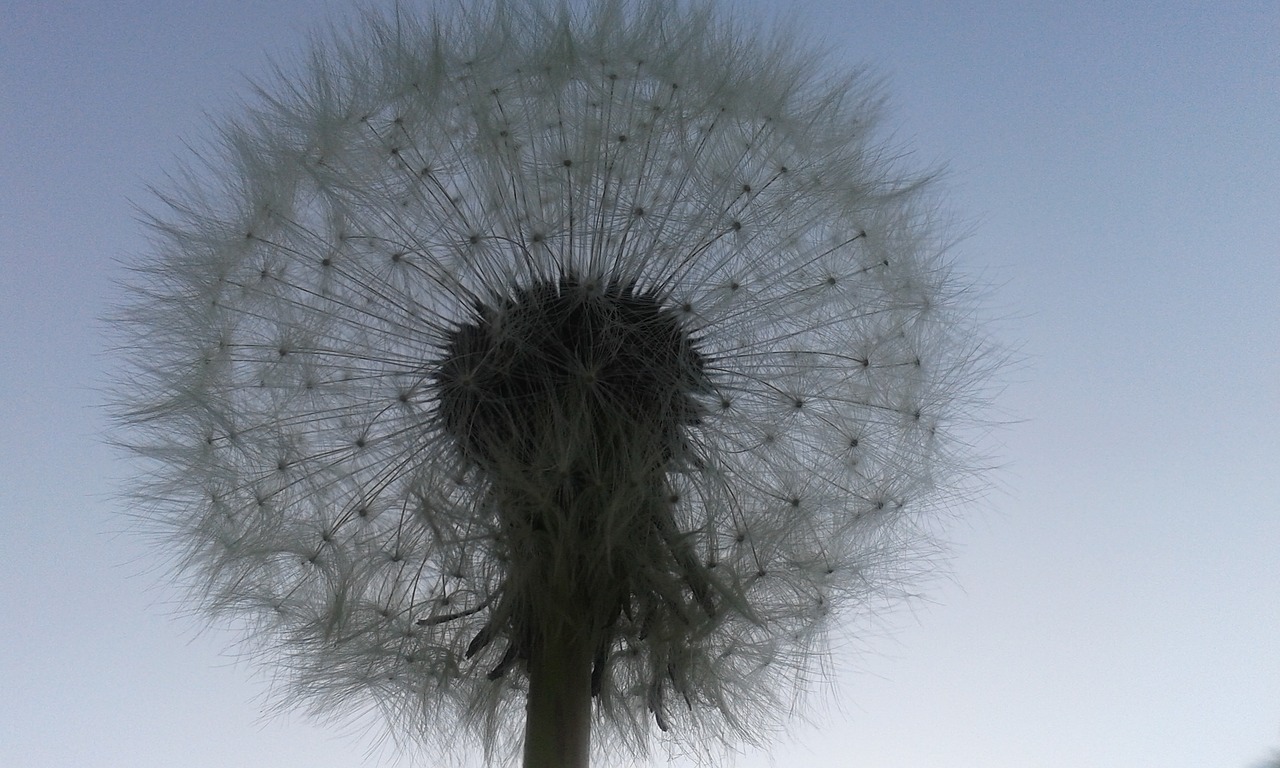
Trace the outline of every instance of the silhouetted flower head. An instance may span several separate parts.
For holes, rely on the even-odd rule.
[[[967,462],[954,436],[967,417],[981,358],[921,190],[874,141],[877,96],[856,78],[835,81],[781,41],[744,36],[705,7],[605,2],[580,15],[535,3],[500,3],[450,19],[369,21],[363,31],[317,51],[302,74],[284,81],[224,128],[219,156],[165,195],[166,211],[154,219],[155,257],[138,267],[124,321],[132,337],[120,403],[128,444],[149,461],[139,511],[170,534],[203,611],[247,623],[253,648],[282,667],[291,694],[327,714],[384,709],[398,730],[435,744],[468,734],[490,747],[519,736],[528,645],[546,621],[572,626],[597,648],[591,676],[599,727],[640,747],[654,734],[685,742],[765,738],[820,663],[831,622],[891,593],[918,565],[920,517],[934,508]]]

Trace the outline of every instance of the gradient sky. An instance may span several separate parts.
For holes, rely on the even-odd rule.
[[[855,633],[863,639],[840,656],[832,701],[772,753],[745,756],[739,766],[901,768],[1247,768],[1280,746],[1280,130],[1280,4],[1266,2],[878,2],[793,0],[787,13],[744,0],[735,11],[767,24],[786,17],[851,66],[866,62],[889,80],[894,135],[922,166],[946,162],[952,209],[971,225],[956,257],[989,291],[996,336],[1018,351],[998,407],[996,488],[947,526],[954,545],[949,578],[929,584],[922,599]],[[101,390],[111,353],[99,318],[113,298],[120,264],[146,252],[132,206],[207,132],[206,115],[223,115],[274,56],[296,54],[319,21],[351,13],[340,1],[6,0],[0,6],[0,525],[0,765],[15,768],[297,766],[311,768],[368,765],[368,740],[294,716],[264,716],[265,681],[226,653],[229,636],[174,617],[173,595],[159,582],[160,559],[134,536],[112,491],[125,469],[102,444]]]

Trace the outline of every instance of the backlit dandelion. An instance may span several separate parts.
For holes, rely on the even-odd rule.
[[[466,735],[498,758],[523,742],[526,766],[586,765],[589,748],[644,747],[653,736],[688,744],[766,739],[821,660],[830,623],[889,593],[912,567],[918,524],[966,465],[954,438],[976,386],[979,356],[917,183],[903,176],[874,144],[875,97],[855,79],[835,83],[783,43],[741,35],[708,9],[647,1],[602,3],[582,15],[534,3],[499,3],[454,19],[369,21],[364,31],[317,52],[306,69],[224,127],[221,156],[165,196],[166,211],[154,219],[155,257],[138,268],[122,323],[130,334],[129,373],[119,389],[124,441],[149,463],[138,495],[141,515],[169,533],[200,606],[211,615],[245,621],[253,649],[282,669],[289,695],[323,713],[385,712],[395,734],[435,745]]]

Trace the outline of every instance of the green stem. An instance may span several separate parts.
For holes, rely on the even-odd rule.
[[[528,662],[529,683],[524,750],[524,768],[589,768],[589,761],[592,706],[591,677],[593,653],[590,645],[566,630],[556,636],[534,639]]]

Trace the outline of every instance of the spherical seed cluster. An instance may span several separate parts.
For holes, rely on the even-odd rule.
[[[211,174],[166,197],[154,261],[139,268],[124,322],[132,334],[131,372],[120,398],[128,443],[151,463],[143,509],[183,550],[180,566],[209,613],[252,621],[249,634],[267,658],[283,660],[295,696],[330,714],[376,707],[424,741],[456,740],[459,721],[486,747],[519,738],[528,644],[543,622],[576,621],[597,647],[591,675],[602,749],[616,734],[639,746],[657,730],[684,742],[764,738],[820,660],[831,620],[889,592],[911,568],[918,519],[964,464],[951,439],[976,379],[974,348],[914,182],[900,177],[870,142],[875,98],[855,82],[834,84],[783,45],[738,35],[711,12],[650,1],[601,3],[580,18],[530,3],[502,3],[449,22],[369,21],[366,31],[316,54],[309,69],[224,130],[225,152]]]

